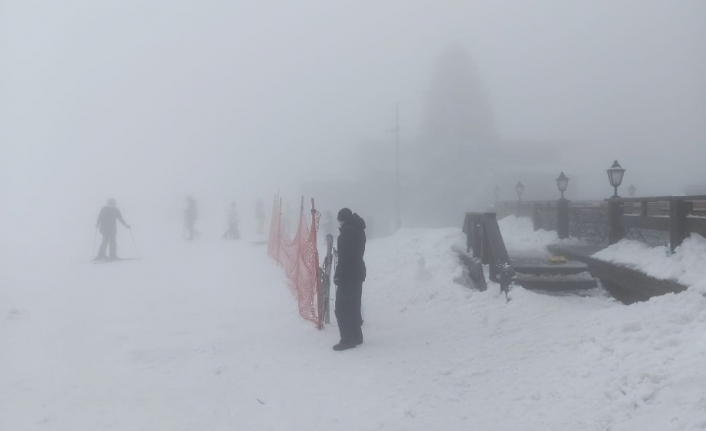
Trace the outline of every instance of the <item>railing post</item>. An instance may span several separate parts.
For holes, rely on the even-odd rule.
[[[608,213],[609,231],[608,236],[609,244],[615,244],[624,238],[625,234],[625,230],[622,225],[621,220],[624,210],[622,202],[615,199],[608,199]]]
[[[277,251],[276,255],[277,261],[278,266],[281,266],[280,256],[281,240],[281,231],[282,209],[282,199],[280,196],[279,201],[279,205],[277,223]]]
[[[472,246],[473,250],[473,258],[480,258],[481,254],[481,246],[482,248],[481,241],[482,229],[480,221],[476,216],[472,220],[473,242]]]
[[[687,216],[689,212],[689,206],[687,202],[682,200],[672,200],[669,202],[670,220],[670,248],[672,252],[688,237],[687,223]]]
[[[489,264],[491,261],[491,255],[490,244],[487,231],[481,221],[481,225],[480,229],[482,233],[481,236],[481,256],[480,256],[482,264]]]
[[[471,218],[469,214],[467,213],[464,218],[464,223],[463,230],[466,234],[466,253],[470,252],[472,248],[472,238],[473,234]]]
[[[562,198],[557,202],[557,232],[560,239],[564,239],[569,237],[569,200]]]
[[[533,227],[534,231],[539,231],[542,227],[542,221],[540,215],[540,203],[538,202],[534,202],[533,205],[532,217],[533,221]]]

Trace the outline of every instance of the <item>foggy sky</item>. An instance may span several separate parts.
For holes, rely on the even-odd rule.
[[[403,144],[413,142],[419,135],[425,95],[440,55],[451,46],[461,46],[472,55],[490,102],[499,139],[520,142],[567,142],[583,156],[565,169],[596,171],[594,182],[604,187],[604,171],[616,157],[629,170],[625,181],[648,185],[656,193],[681,193],[685,184],[706,183],[703,164],[706,159],[706,2],[700,1],[408,1],[42,1],[0,0],[0,197],[4,206],[0,214],[9,223],[55,210],[68,220],[78,211],[91,212],[109,196],[138,205],[195,194],[218,200],[266,198],[267,203],[278,187],[296,195],[301,175],[354,171],[350,161],[361,141],[387,138],[384,132],[394,125],[395,103],[399,102]]]

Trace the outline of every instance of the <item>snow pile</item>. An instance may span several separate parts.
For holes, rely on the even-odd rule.
[[[402,352],[388,352],[387,358],[396,365],[392,375],[409,381],[394,383],[412,394],[406,401],[403,420],[395,427],[411,429],[600,429],[631,430],[700,429],[706,426],[706,368],[700,365],[706,351],[706,298],[693,294],[669,295],[627,307],[607,298],[554,297],[537,294],[516,287],[511,293],[512,301],[506,304],[496,284],[490,283],[488,292],[477,292],[453,283],[458,275],[457,259],[450,250],[460,241],[458,233],[451,230],[407,230],[392,238],[372,242],[369,246],[372,278],[366,286],[367,314],[387,313],[386,326],[371,329],[374,342],[394,343]],[[426,280],[419,276],[421,256],[430,275]],[[414,334],[400,345],[399,336]]]
[[[582,242],[575,238],[571,238],[560,240],[556,231],[547,231],[542,229],[534,231],[532,219],[525,217],[508,216],[498,221],[498,222],[506,247],[509,253],[535,253],[540,250],[546,250],[547,246],[554,244],[579,244]]]
[[[614,263],[638,270],[658,279],[671,279],[702,293],[706,294],[706,239],[698,234],[692,234],[671,255],[667,247],[651,247],[641,242],[625,239],[593,255],[594,258]]]

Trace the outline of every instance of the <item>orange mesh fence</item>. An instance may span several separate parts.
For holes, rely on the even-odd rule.
[[[309,222],[305,215],[303,197],[294,239],[289,238],[289,229],[287,221],[283,219],[281,198],[277,196],[274,201],[268,245],[268,254],[283,268],[288,279],[289,288],[297,300],[300,314],[304,319],[314,322],[318,329],[322,329],[323,325],[318,305],[320,301],[319,294],[319,261],[317,245],[317,230],[320,213],[316,210],[312,199],[311,217]]]

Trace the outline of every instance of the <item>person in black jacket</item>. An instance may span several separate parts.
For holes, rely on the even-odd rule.
[[[99,214],[96,225],[102,235],[102,242],[97,257],[93,260],[106,260],[105,252],[109,245],[109,255],[108,260],[114,260],[118,259],[116,253],[116,247],[117,221],[120,221],[126,228],[130,229],[130,227],[123,218],[120,211],[116,206],[116,200],[111,198],[107,200],[107,205],[102,208]]]
[[[334,282],[337,286],[335,308],[335,313],[338,323],[341,338],[339,343],[332,348],[338,351],[352,348],[363,343],[361,307],[362,285],[366,278],[366,267],[363,258],[365,250],[366,238],[365,230],[366,226],[365,222],[359,215],[354,213],[349,208],[344,208],[339,211],[337,218],[340,226],[340,234],[337,241],[338,257],[338,264],[335,270]]]

